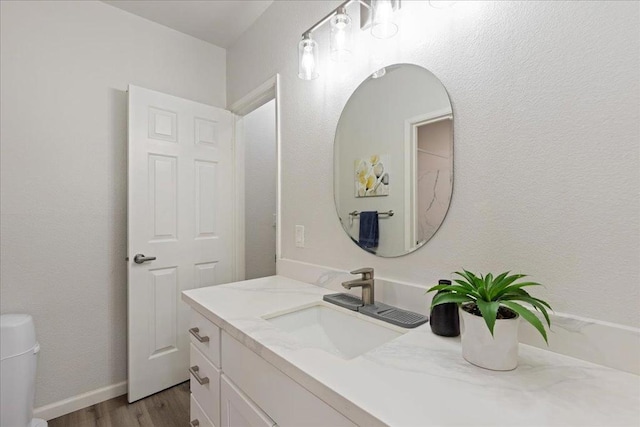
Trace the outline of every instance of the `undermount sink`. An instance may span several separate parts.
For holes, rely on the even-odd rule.
[[[268,316],[264,318],[278,328],[292,335],[299,341],[312,347],[319,348],[345,359],[352,359],[402,335],[405,332],[396,327],[383,325],[382,322],[368,320],[363,315],[320,303],[314,305],[301,308],[295,311],[277,315]]]

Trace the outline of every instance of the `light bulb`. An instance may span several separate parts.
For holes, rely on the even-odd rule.
[[[340,8],[337,13],[331,18],[330,49],[331,59],[335,61],[346,61],[350,59],[352,51],[351,50],[351,18],[346,14],[346,10],[344,8]]]
[[[371,33],[374,37],[382,39],[389,38],[395,35],[398,30],[398,26],[393,21],[393,13],[396,8],[396,1],[390,0],[372,0],[371,4],[372,16],[372,20]]]
[[[311,38],[310,34],[306,34],[299,44],[299,69],[298,78],[305,80],[312,80],[318,78],[319,74],[317,70],[318,58],[318,54],[317,43],[313,40]]]

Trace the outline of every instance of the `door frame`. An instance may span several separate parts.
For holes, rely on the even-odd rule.
[[[275,99],[276,131],[275,139],[276,143],[276,275],[278,271],[278,261],[282,258],[281,249],[281,184],[281,137],[280,124],[281,120],[280,107],[280,74],[276,74],[227,108],[234,114],[234,150],[235,182],[234,186],[236,217],[234,223],[235,245],[234,263],[235,267],[235,279],[239,281],[245,279],[245,196],[244,163],[245,149],[244,136],[240,124],[243,117],[270,101]]]
[[[415,212],[415,206],[417,202],[417,154],[418,149],[417,130],[421,126],[445,120],[452,120],[453,117],[451,108],[446,108],[406,119],[404,123],[405,183],[404,212],[405,227],[404,238],[405,251],[410,251],[415,247],[417,238],[417,218]],[[409,223],[409,227],[405,226]]]

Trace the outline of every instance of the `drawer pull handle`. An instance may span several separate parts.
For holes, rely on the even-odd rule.
[[[198,419],[197,419],[190,421],[190,425],[194,427],[198,427],[200,424]]]
[[[207,336],[203,336],[199,335],[199,328],[197,327],[196,327],[189,329],[189,331],[199,342],[207,342],[209,341],[209,337]]]
[[[209,383],[209,378],[207,377],[202,378],[199,374],[199,367],[196,365],[189,368],[189,372],[193,375],[200,385],[204,385]]]

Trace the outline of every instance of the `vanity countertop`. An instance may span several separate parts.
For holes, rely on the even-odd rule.
[[[262,318],[322,300],[322,295],[335,292],[281,276],[263,278],[192,290],[183,292],[183,300],[222,329],[357,424],[363,426],[385,425],[396,426],[460,425],[593,426],[640,425],[640,377],[573,358],[521,344],[518,368],[508,372],[496,372],[472,366],[462,358],[459,338],[445,338],[433,334],[427,323],[369,352],[350,360],[345,360],[322,350],[304,345]]]

